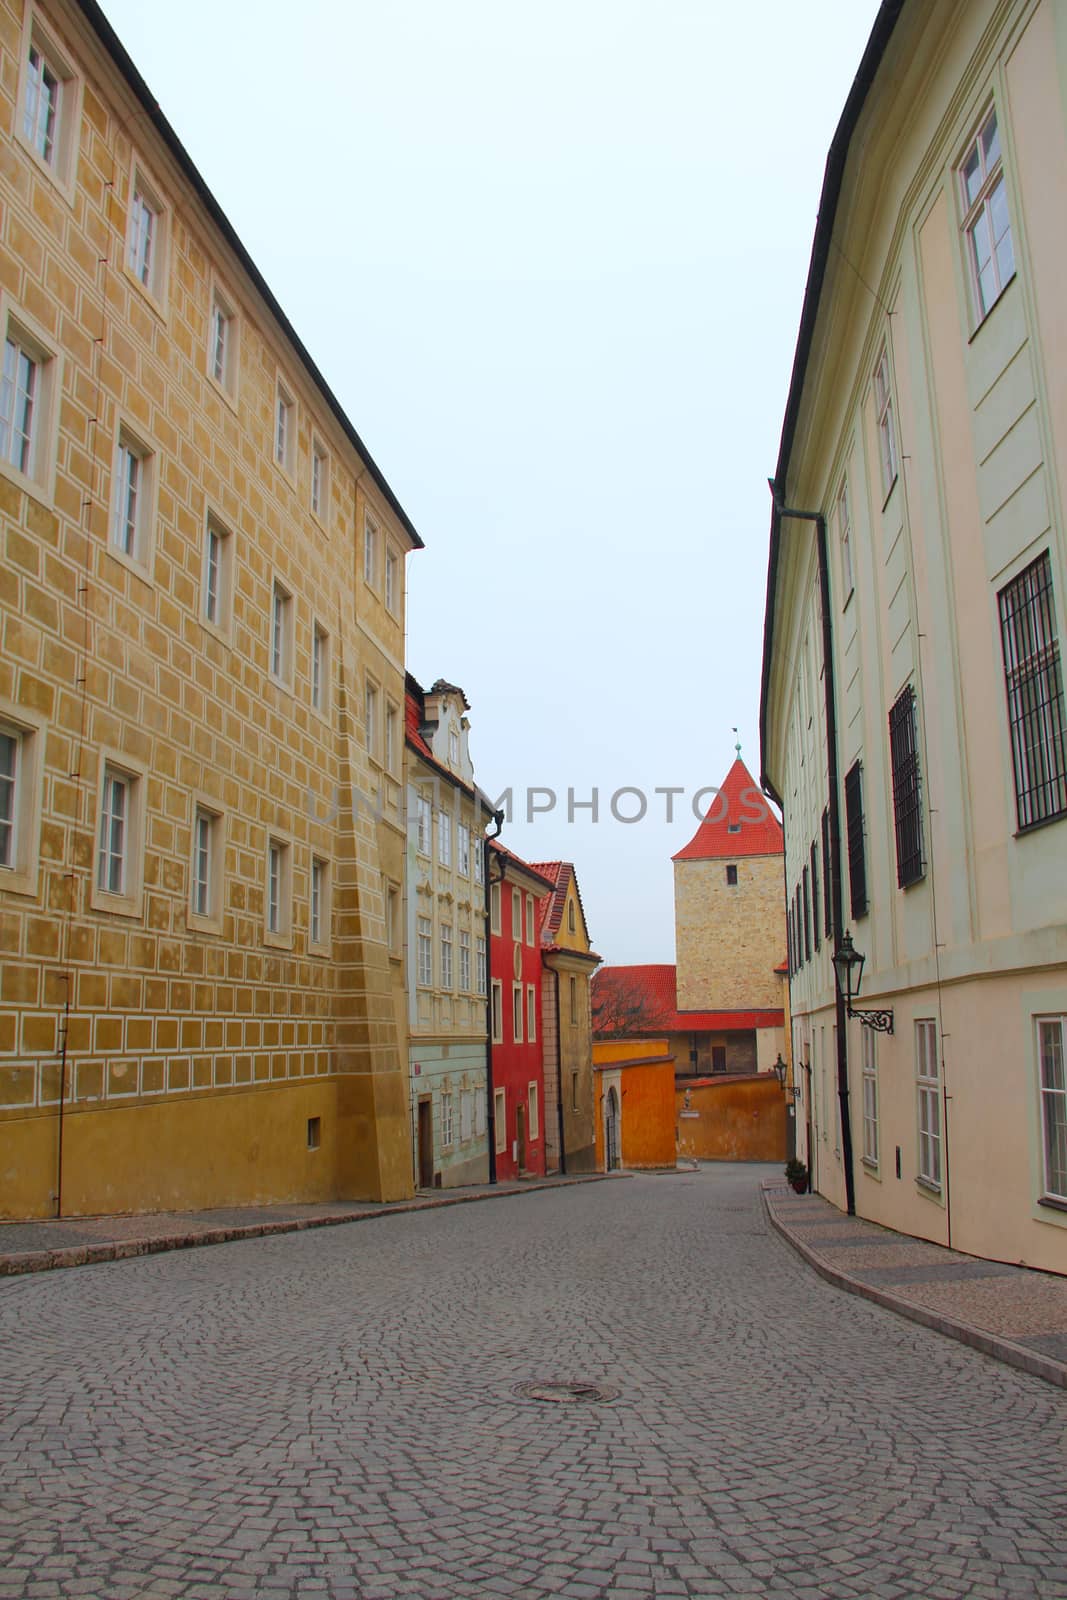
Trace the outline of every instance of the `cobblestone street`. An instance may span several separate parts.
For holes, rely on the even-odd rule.
[[[88,1600],[444,1600],[448,1597],[787,1596],[793,1599],[1067,1597],[1067,1394],[825,1284],[770,1231],[760,1208],[760,1168],[727,1167],[699,1173],[626,1178],[498,1201],[4,1281],[0,1288],[5,1417],[0,1440],[0,1598],[83,1596]],[[610,1404],[550,1405],[516,1398],[512,1387],[531,1378],[599,1381],[621,1392]]]

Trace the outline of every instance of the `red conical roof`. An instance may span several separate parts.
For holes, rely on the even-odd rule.
[[[768,801],[742,760],[738,757],[731,768],[694,836],[684,848],[672,857],[673,861],[697,859],[737,859],[742,857],[782,854],[784,850],[783,830]]]

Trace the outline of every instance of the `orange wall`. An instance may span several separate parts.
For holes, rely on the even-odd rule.
[[[594,1065],[605,1070],[596,1072],[596,1153],[598,1171],[604,1168],[604,1073],[618,1074],[621,1097],[621,1164],[624,1169],[674,1167],[676,1163],[674,1060],[666,1040],[644,1041],[594,1041]],[[641,1059],[633,1060],[638,1051]]]
[[[680,1084],[675,1090],[675,1108],[678,1121],[678,1155],[695,1159],[750,1161],[784,1161],[786,1153],[786,1121],[783,1094],[775,1077],[761,1077],[720,1082],[698,1080],[690,1085]],[[689,1111],[699,1113],[696,1117],[682,1116],[686,1093],[690,1096]],[[622,1134],[625,1140],[625,1117]]]

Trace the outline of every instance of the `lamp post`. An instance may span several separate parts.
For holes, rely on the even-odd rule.
[[[878,1032],[893,1033],[894,1015],[892,1009],[855,1009],[852,1004],[853,997],[858,996],[866,957],[854,948],[850,933],[846,930],[833,957],[833,963],[838,989],[845,1003],[846,1016],[860,1021],[862,1025]]]

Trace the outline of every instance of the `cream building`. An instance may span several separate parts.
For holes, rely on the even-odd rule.
[[[406,771],[408,815],[406,905],[411,1137],[414,1180],[422,1189],[485,1182],[489,1175],[487,1132],[487,1042],[488,944],[484,844],[486,828],[493,815],[490,803],[476,786],[469,746],[468,702],[462,690],[439,679],[427,692],[408,674],[406,709]]]
[[[0,502],[5,558],[0,596],[0,1207],[5,1215],[45,1215],[351,1196],[389,1199],[411,1193],[401,898],[403,863],[404,558],[420,539],[95,3],[2,1],[0,15],[2,144]]]
[[[1067,335],[1062,284],[1067,212],[1067,8],[1050,0],[971,0],[966,4],[884,3],[829,155],[776,477],[765,637],[762,725],[765,783],[784,805],[794,1059],[816,1188],[867,1218],[978,1254],[1067,1273],[1067,748],[1061,659],[1067,580],[1063,486],[1067,479]],[[856,1008],[880,1014],[846,1020],[830,962],[846,931],[867,960]]]

